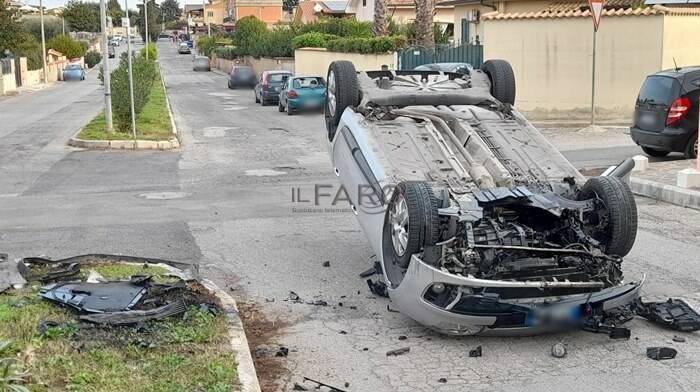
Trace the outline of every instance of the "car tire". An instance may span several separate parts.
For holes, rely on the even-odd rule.
[[[503,103],[507,103],[513,105],[515,101],[515,97],[516,89],[514,73],[512,67],[506,60],[494,59],[485,61],[481,68],[488,76],[491,82],[491,94],[498,100]]]
[[[650,156],[651,157],[663,157],[667,156],[670,152],[671,151],[666,151],[654,149],[649,147],[641,146],[641,148],[645,154]]]
[[[584,185],[579,195],[579,200],[598,199],[596,210],[584,214],[584,232],[603,245],[605,253],[622,257],[628,254],[632,248],[636,238],[638,219],[635,199],[628,185],[622,180],[616,177],[603,176],[590,178]]]
[[[438,201],[429,185],[423,182],[402,182],[395,188],[384,218],[382,245],[384,267],[387,279],[393,287],[399,286],[406,269],[410,263],[412,255],[428,248],[432,251],[439,248],[433,246],[438,242],[440,229],[438,211]],[[405,243],[400,239],[405,238]]]
[[[254,93],[255,97],[255,103],[260,103],[260,101],[257,95],[257,93]]]
[[[692,137],[691,137],[687,146],[684,152],[685,158],[688,159],[696,159],[697,157],[698,145],[698,135],[697,133]]]
[[[288,116],[293,116],[291,115],[295,114],[293,109],[291,107],[287,106],[286,111]]]
[[[227,83],[229,89],[233,89],[230,79]]]
[[[328,138],[332,141],[344,110],[348,107],[355,106],[359,103],[359,89],[356,71],[353,63],[349,61],[341,60],[339,61],[334,61],[329,65],[327,77],[327,90],[326,99],[324,103],[324,115],[328,134]]]
[[[268,103],[265,99],[261,97],[260,99],[261,105],[262,106],[267,106],[268,104]]]
[[[282,113],[283,111],[284,113],[285,109],[281,102],[282,101],[278,102],[278,111]]]

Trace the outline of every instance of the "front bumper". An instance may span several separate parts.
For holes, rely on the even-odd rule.
[[[420,323],[442,333],[454,335],[531,335],[559,331],[578,326],[589,314],[590,309],[601,311],[609,311],[634,302],[639,296],[639,292],[643,282],[623,284],[618,286],[595,291],[597,282],[556,282],[534,281],[526,282],[486,280],[456,275],[437,269],[425,263],[414,254],[404,277],[399,286],[388,290],[390,297],[399,311]],[[590,292],[573,295],[501,300],[497,298],[470,294],[462,296],[460,310],[441,308],[425,299],[425,294],[436,283],[457,286],[466,289],[499,288],[540,288],[544,290],[552,288],[591,288]],[[470,309],[470,303],[479,305]]]
[[[685,150],[689,141],[692,131],[681,128],[666,127],[662,131],[658,132],[646,131],[633,126],[630,129],[630,133],[632,140],[638,145],[653,148],[661,151],[680,152]]]

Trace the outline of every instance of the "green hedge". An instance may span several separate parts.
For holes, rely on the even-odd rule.
[[[335,52],[353,53],[374,54],[384,53],[401,49],[407,47],[407,39],[403,36],[393,36],[389,37],[361,38],[341,38],[328,41],[325,47],[330,51]]]
[[[220,47],[213,50],[216,54],[217,58],[219,58],[231,60],[235,59],[240,56],[241,56],[240,51],[235,47]]]
[[[321,48],[325,48],[329,41],[340,38],[338,36],[330,34],[318,32],[308,32],[295,37],[292,40],[292,48],[296,50],[297,49],[306,47]]]
[[[146,53],[147,49],[148,51],[148,58],[152,60],[158,59],[157,58],[157,49],[155,44],[153,43],[149,43],[147,47],[143,47],[140,52],[141,56],[145,57]]]
[[[73,39],[70,36],[63,34],[56,36],[52,38],[47,42],[46,47],[60,52],[64,55],[69,59],[78,58],[84,56],[87,50],[87,46],[86,43],[77,41]]]
[[[93,67],[101,61],[102,57],[102,56],[99,52],[95,51],[89,51],[91,52],[87,52],[84,59],[86,64],[87,64],[88,68],[92,68]]]
[[[112,105],[116,127],[118,130],[128,132],[131,128],[131,119],[129,89],[128,74],[128,63],[123,58],[119,65],[111,74]],[[132,57],[133,84],[134,90],[134,105],[136,115],[140,114],[148,100],[151,89],[157,77],[156,64],[153,59],[146,60],[143,56]]]

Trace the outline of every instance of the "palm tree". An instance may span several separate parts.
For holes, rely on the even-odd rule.
[[[416,36],[417,44],[424,47],[433,48],[435,44],[434,39],[434,24],[433,19],[435,8],[435,0],[415,0],[416,8]]]
[[[384,36],[388,34],[387,15],[387,6],[385,0],[374,0],[374,20],[373,31],[376,36]]]

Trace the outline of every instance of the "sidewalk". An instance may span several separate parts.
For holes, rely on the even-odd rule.
[[[637,195],[643,196],[681,206],[700,210],[700,188],[683,188],[676,186],[677,173],[683,169],[696,167],[696,160],[677,160],[673,161],[655,162],[649,164],[649,168],[644,173],[633,172],[630,179],[631,190]]]

